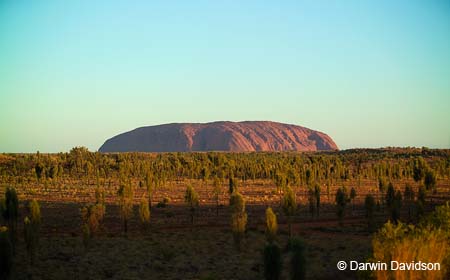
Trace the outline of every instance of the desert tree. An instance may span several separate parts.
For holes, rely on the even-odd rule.
[[[103,219],[106,212],[105,193],[104,187],[98,186],[95,191],[95,200],[96,210],[100,223]]]
[[[233,192],[237,191],[237,181],[232,174],[231,176],[230,174],[229,181],[229,194],[232,195],[233,193]]]
[[[342,225],[343,223],[343,219],[345,215],[345,211],[348,200],[348,195],[346,189],[343,187],[342,187],[337,190],[335,198],[337,215],[339,220],[339,224]]]
[[[5,196],[4,200],[0,203],[1,205],[1,210],[3,218],[7,222],[8,226],[8,232],[11,239],[12,248],[15,253],[15,245],[17,238],[17,225],[19,210],[19,202],[16,190],[12,187],[7,187],[5,192]]]
[[[37,246],[36,233],[28,216],[24,218],[24,239],[26,247],[27,252],[30,260],[30,263],[33,264],[36,252]]]
[[[289,187],[290,186],[286,187],[285,192],[282,199],[282,208],[284,213],[287,218],[288,223],[288,227],[289,237],[291,237],[292,229],[291,222],[292,216],[294,216],[296,212],[297,209],[296,198],[294,191]]]
[[[131,184],[127,183],[122,183],[117,193],[119,198],[119,205],[120,215],[123,225],[124,233],[127,234],[128,230],[128,222],[133,215],[133,204],[134,192],[132,187]]]
[[[413,170],[413,177],[414,181],[418,182],[422,180],[425,176],[425,173],[428,168],[428,166],[424,159],[421,156],[414,161]]]
[[[242,241],[243,240],[247,223],[247,214],[245,208],[245,201],[242,195],[235,191],[230,198],[231,222],[233,237],[235,244],[240,251],[241,247]]]
[[[30,216],[25,217],[24,222],[24,238],[28,255],[30,259],[30,263],[33,264],[38,249],[39,243],[39,234],[41,222],[41,218],[40,207],[36,200],[32,200],[28,205]]]
[[[87,247],[91,240],[98,232],[102,221],[104,216],[104,207],[100,204],[90,204],[92,205],[87,205],[81,208],[82,227],[81,228],[82,230],[83,244]]]
[[[147,190],[148,198],[149,209],[151,209],[152,205],[153,194],[155,189],[155,181],[151,171],[148,171],[145,178],[145,185]]]
[[[8,228],[3,226],[4,227],[0,227],[0,279],[10,279],[12,269],[14,252],[13,254],[13,246],[11,242],[11,238],[9,237],[9,233]]]
[[[367,196],[366,194],[364,206],[365,206],[365,216],[367,220],[368,230],[369,232],[373,232],[375,229],[375,219],[374,215],[375,209],[375,200],[373,196],[374,195],[369,194]]]
[[[304,241],[297,237],[289,239],[290,262],[289,271],[290,269],[290,279],[295,280],[304,280],[306,276],[306,261],[305,246]]]
[[[140,203],[139,210],[139,216],[141,224],[143,228],[143,229],[147,229],[150,223],[150,210],[149,205],[147,199],[143,196]]]
[[[270,243],[274,242],[275,239],[277,234],[278,226],[277,222],[277,218],[271,207],[268,207],[266,210],[266,237],[268,242]]]
[[[429,169],[425,172],[424,179],[424,184],[427,191],[431,190],[431,191],[435,192],[436,188],[436,174],[433,170]]]
[[[199,205],[199,200],[197,192],[194,189],[191,185],[188,185],[186,189],[185,195],[184,198],[185,201],[188,205],[190,209],[190,215],[191,225],[195,224],[194,223],[194,220],[195,212]]]
[[[395,190],[393,184],[390,182],[388,185],[388,186],[385,197],[386,205],[389,211],[391,211],[394,205],[395,195]]]
[[[282,268],[282,258],[280,249],[276,243],[269,243],[265,246],[264,251],[264,275],[266,280],[276,280],[280,279]]]

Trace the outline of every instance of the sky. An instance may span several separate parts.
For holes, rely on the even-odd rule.
[[[76,146],[85,146],[94,152],[110,137],[138,127],[165,123],[256,120],[268,120],[300,125],[327,133],[334,139],[340,149],[368,147],[407,146],[438,148],[450,148],[450,2],[433,0],[321,1],[317,0],[301,1],[85,1],[24,1],[2,0],[0,4],[0,152],[65,152]]]

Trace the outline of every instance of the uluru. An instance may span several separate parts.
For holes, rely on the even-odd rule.
[[[268,121],[246,121],[240,122],[221,121],[208,123],[174,123],[142,127],[120,134],[109,139],[99,148],[99,152],[176,152],[209,151],[248,152],[257,151],[325,151],[338,150],[337,145],[327,134],[307,128],[301,126]]]

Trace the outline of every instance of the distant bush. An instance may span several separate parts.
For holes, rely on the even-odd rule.
[[[15,245],[17,238],[17,224],[19,212],[19,202],[17,194],[15,188],[11,187],[7,187],[5,193],[5,197],[0,204],[1,208],[2,215],[4,219],[8,224],[8,230],[10,239],[11,237],[11,243],[14,252]]]
[[[345,216],[345,210],[347,203],[349,199],[345,188],[343,187],[337,190],[335,199],[336,203],[336,212],[339,220],[339,224],[342,225],[344,216]]]
[[[101,224],[104,218],[105,210],[105,205],[98,203],[94,204],[85,206],[81,209],[82,223],[82,228],[83,244],[87,247],[89,243],[90,239],[92,239],[98,232]]]
[[[150,222],[150,210],[148,201],[144,196],[141,200],[139,210],[139,214],[141,225],[142,225],[144,229],[148,227]]]
[[[24,238],[26,246],[27,251],[30,259],[30,263],[34,263],[35,256],[36,256],[39,244],[39,234],[41,222],[41,217],[39,204],[36,200],[32,200],[29,204],[30,217],[25,217],[24,222]]]
[[[128,222],[132,216],[133,214],[133,205],[134,191],[132,186],[128,183],[123,183],[120,187],[117,193],[119,197],[119,205],[120,215],[123,223],[124,233],[127,234],[128,230]]]
[[[188,205],[190,209],[191,224],[193,225],[194,221],[195,211],[199,204],[199,200],[197,192],[194,189],[191,185],[188,185],[185,194],[185,198],[184,196],[185,201]]]
[[[297,208],[296,197],[294,192],[290,186],[286,187],[284,195],[282,199],[282,208],[284,213],[287,217],[288,223],[288,227],[289,237],[292,234],[291,217],[294,216]]]
[[[170,198],[166,197],[165,197],[161,200],[163,201],[158,202],[156,206],[158,208],[163,208],[167,207],[167,206],[170,202]]]
[[[280,277],[282,269],[282,261],[281,252],[278,246],[274,243],[269,243],[271,244],[267,244],[264,250],[264,275],[266,280],[276,280],[280,279]]]
[[[242,195],[237,192],[233,192],[230,198],[231,218],[231,225],[232,229],[233,237],[235,244],[240,251],[241,247],[241,243],[245,233],[247,222],[247,214],[245,208],[245,201]]]
[[[277,219],[277,218],[271,207],[268,207],[266,210],[266,237],[268,242],[271,243],[275,240],[278,228]]]
[[[424,183],[426,190],[430,190],[435,191],[437,179],[436,181],[436,175],[434,171],[430,169],[429,169],[427,170],[426,170],[424,178]]]

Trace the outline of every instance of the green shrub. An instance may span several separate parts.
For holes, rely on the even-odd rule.
[[[163,201],[158,202],[156,206],[158,208],[163,208],[168,207],[166,206],[170,203],[170,199],[167,197],[165,197],[161,200]]]
[[[275,240],[278,228],[277,219],[277,218],[271,207],[268,207],[266,210],[266,237],[268,242],[271,243]]]
[[[128,230],[128,222],[131,218],[133,215],[133,204],[134,192],[133,187],[129,184],[122,184],[119,189],[117,193],[119,197],[119,205],[120,215],[123,225],[124,233],[127,234]]]
[[[3,204],[2,209],[2,215],[4,219],[8,224],[8,230],[10,239],[11,237],[11,242],[13,250],[14,251],[17,238],[17,224],[19,208],[19,202],[16,190],[12,187],[7,187]]]
[[[139,213],[140,221],[144,229],[147,228],[150,222],[150,211],[149,204],[145,196],[141,199],[139,210]]]
[[[240,251],[241,247],[242,241],[243,240],[246,228],[247,222],[247,214],[245,208],[245,201],[242,195],[237,192],[233,192],[230,198],[231,218],[231,225],[232,229],[233,237],[235,244]]]
[[[198,195],[194,189],[191,185],[188,185],[185,194],[185,198],[184,196],[185,201],[188,205],[190,209],[191,224],[195,223],[194,222],[195,211],[199,204],[199,200]]]
[[[28,208],[29,208],[30,217],[25,217],[24,222],[24,238],[26,246],[27,251],[30,259],[30,263],[34,263],[35,256],[36,256],[39,244],[39,240],[41,220],[41,216],[39,203],[35,200],[32,200],[29,204]]]
[[[337,208],[336,207],[336,212],[339,220],[339,224],[342,225],[344,216],[345,216],[345,210],[348,200],[348,196],[346,191],[344,187],[342,187],[337,190],[335,199]]]
[[[291,218],[291,217],[295,215],[296,209],[297,209],[296,198],[294,191],[289,186],[287,187],[286,187],[284,195],[282,201],[282,208],[285,215],[287,216],[288,224],[289,230],[288,228],[289,235],[290,237],[292,233]]]

